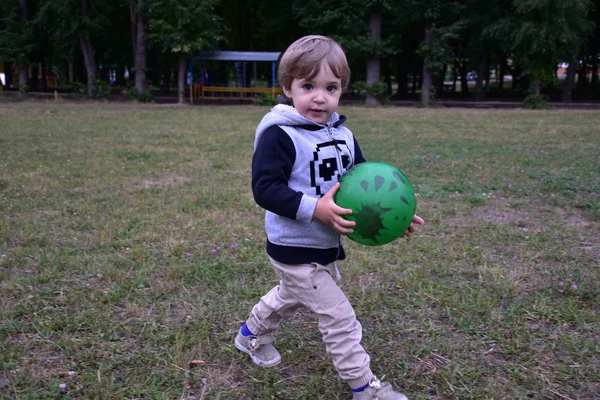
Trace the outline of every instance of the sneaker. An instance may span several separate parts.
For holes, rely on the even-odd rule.
[[[390,383],[383,383],[375,377],[373,377],[366,388],[360,392],[354,392],[353,396],[353,400],[409,400],[404,394],[394,391]]]
[[[235,339],[235,344],[236,348],[249,355],[255,364],[266,367],[277,365],[281,362],[281,355],[275,348],[273,345],[273,339],[272,335],[256,336],[243,336],[240,329]]]

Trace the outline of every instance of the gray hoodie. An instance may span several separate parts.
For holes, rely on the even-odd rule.
[[[366,161],[351,131],[341,125],[347,120],[334,112],[325,125],[317,124],[300,115],[294,107],[279,104],[265,115],[256,130],[252,168],[252,189],[257,204],[266,209],[265,225],[267,236],[267,251],[270,256],[280,262],[288,264],[298,264],[314,262],[326,265],[345,256],[338,233],[329,226],[312,218],[318,201],[339,179],[351,166]]]

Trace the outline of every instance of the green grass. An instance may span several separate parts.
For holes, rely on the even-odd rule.
[[[0,105],[0,399],[351,399],[347,386],[339,380],[324,350],[313,315],[306,313],[283,325],[276,342],[285,362],[272,370],[256,367],[233,346],[233,337],[253,304],[277,282],[264,251],[263,211],[253,203],[249,182],[254,129],[267,108],[255,106],[187,107],[101,103],[77,104],[30,101]],[[350,118],[346,125],[354,131],[368,159],[389,162],[403,169],[419,193],[418,212],[427,222],[412,239],[372,248],[345,241],[349,259],[341,265],[342,283],[364,328],[364,344],[371,356],[373,370],[415,399],[596,399],[600,393],[599,302],[600,215],[599,112],[382,108],[370,109],[343,107],[340,111]]]

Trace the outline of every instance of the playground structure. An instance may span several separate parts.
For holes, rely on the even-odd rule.
[[[194,103],[194,99],[202,100],[206,99],[215,100],[231,99],[236,100],[250,99],[267,94],[270,94],[273,99],[283,91],[276,85],[276,64],[281,53],[277,52],[249,52],[227,51],[213,51],[209,52],[201,52],[190,57],[189,62],[189,73],[193,79],[187,79],[190,86],[190,103]],[[236,73],[236,78],[235,85],[215,85],[205,79],[198,81],[193,80],[194,72],[192,66],[193,60],[202,61],[234,62]],[[267,86],[260,86],[256,85],[257,79],[257,62],[271,62],[271,83]],[[253,63],[253,86],[247,86],[247,72],[248,63]]]

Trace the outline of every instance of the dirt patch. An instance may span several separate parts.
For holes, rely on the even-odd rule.
[[[154,179],[146,179],[142,180],[141,185],[144,188],[160,187],[164,187],[177,186],[193,180],[189,177],[174,175],[169,175]]]
[[[21,334],[12,338],[13,344],[18,345],[23,349],[26,349],[23,357],[21,357],[17,371],[27,370],[36,380],[45,381],[67,375],[68,371],[68,363],[62,352],[53,348],[53,344],[40,336],[29,334]]]
[[[459,214],[447,218],[446,223],[457,226],[462,227],[476,226],[482,222],[508,226],[527,232],[534,233],[538,233],[542,231],[543,223],[543,219],[551,215],[554,222],[567,228],[581,231],[585,236],[589,238],[589,233],[600,231],[600,223],[586,218],[578,209],[570,210],[557,207],[548,208],[544,207],[533,209],[529,208],[509,209],[507,205],[500,201],[477,207],[470,214]],[[593,235],[596,240],[590,240],[599,245],[600,235]]]

